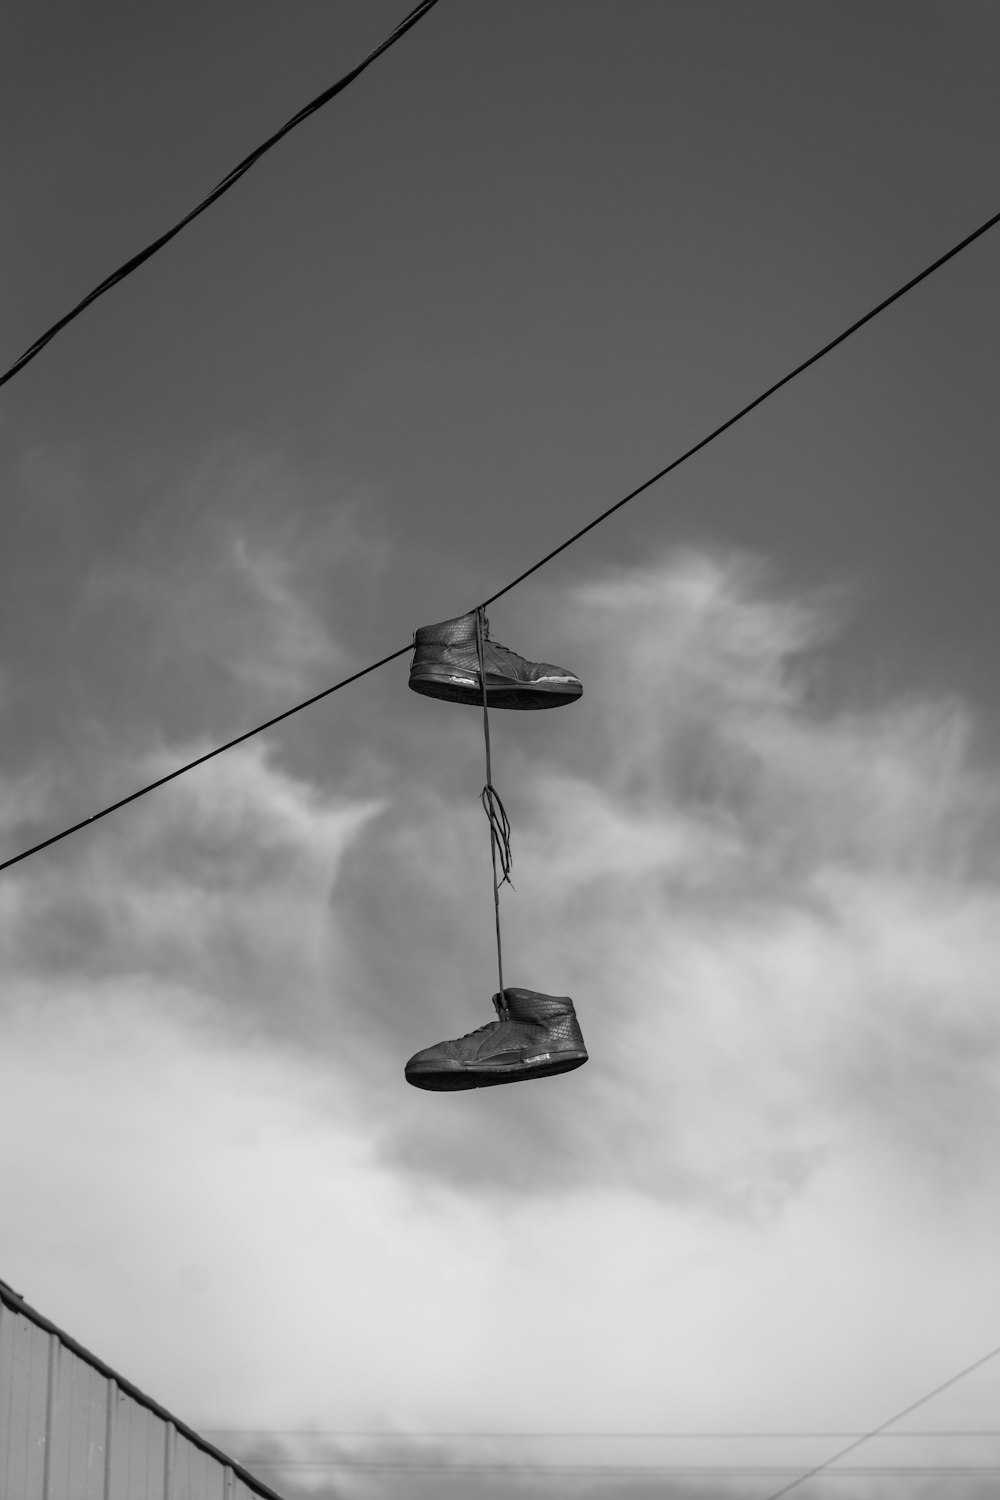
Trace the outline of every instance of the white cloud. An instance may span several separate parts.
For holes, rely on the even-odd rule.
[[[148,978],[190,991],[227,1026],[262,1029],[274,1036],[300,1036],[337,1005],[337,952],[346,940],[330,904],[344,856],[381,805],[376,800],[325,799],[307,784],[274,766],[262,741],[241,745],[112,819],[98,831],[83,833],[61,859],[37,859],[10,888],[18,892],[4,941],[7,965],[20,972],[52,975],[61,992],[72,976],[133,976],[139,986]],[[130,771],[140,782],[155,779],[207,748],[190,744],[150,756]]]
[[[618,1187],[487,1206],[458,1190],[418,1189],[377,1162],[367,1141],[326,1107],[332,1081],[324,1065],[197,1034],[177,992],[132,982],[83,987],[59,1007],[25,986],[8,1021],[0,1086],[10,1116],[30,1123],[4,1153],[6,1271],[53,1316],[188,1419],[224,1427],[634,1431],[679,1427],[857,1427],[881,1417],[981,1351],[994,1259],[985,1235],[990,1218],[966,1207],[952,1219],[934,1218],[911,1192],[886,1189],[859,1159],[843,1161],[804,1192],[795,1210],[766,1234],[744,1225],[706,1227],[688,1212]],[[650,1445],[588,1444],[592,1460],[650,1462]],[[996,1380],[967,1392],[963,1420],[988,1422]],[[528,1449],[546,1462],[572,1461],[580,1446],[549,1442]],[[678,1448],[659,1445],[654,1456],[677,1462]],[[941,1278],[942,1267],[960,1262],[963,1277]]]
[[[503,897],[511,982],[575,996],[592,1053],[587,1069],[545,1084],[444,1098],[406,1090],[400,1071],[408,1049],[486,1020],[492,960],[485,825],[467,781],[468,721],[444,709],[438,743],[397,734],[399,781],[365,802],[324,794],[256,748],[232,752],[113,822],[71,861],[26,867],[4,922],[6,1041],[0,1064],[8,1235],[4,1275],[187,1418],[241,1427],[566,1428],[870,1426],[984,1350],[1000,1320],[993,1268],[1000,1245],[996,1194],[1000,895],[995,875],[997,773],[974,763],[972,722],[962,705],[913,702],[819,711],[810,692],[810,661],[833,629],[830,602],[774,600],[763,575],[744,563],[688,555],[570,596],[562,619],[587,680],[572,747],[560,765],[505,725],[501,788],[515,778],[515,894]],[[1000,1372],[963,1390],[956,1425],[987,1420]]]
[[[971,759],[972,724],[961,704],[907,701],[871,711],[814,707],[811,661],[833,629],[832,602],[775,601],[747,562],[684,556],[619,581],[582,588],[564,604],[563,628],[587,682],[566,761],[553,764],[536,734],[530,755],[508,749],[517,734],[505,726],[495,774],[514,818],[515,886],[502,901],[507,981],[575,997],[594,1060],[571,1084],[528,1092],[512,1113],[503,1102],[487,1103],[463,1132],[406,1106],[396,1146],[408,1166],[484,1191],[546,1185],[553,1170],[572,1183],[628,1180],[643,1191],[764,1218],[779,1211],[851,1143],[894,1143],[900,1171],[941,1170],[982,1184],[992,1161],[976,1143],[1000,1125],[992,1084],[1000,1037],[990,996],[1000,965],[1000,892],[994,879],[998,777]],[[473,795],[455,797],[458,775],[400,800],[372,833],[346,899],[357,924],[369,909],[393,913],[401,956],[377,955],[378,987],[400,996],[422,971],[425,990],[411,1001],[427,1036],[406,1031],[414,1045],[469,1029],[494,989],[485,828]],[[501,1122],[531,1166],[517,1174],[490,1143]],[[400,1025],[398,1004],[386,1008],[378,1047],[392,1046]],[[973,1138],[958,1167],[955,1140],[965,1132]]]

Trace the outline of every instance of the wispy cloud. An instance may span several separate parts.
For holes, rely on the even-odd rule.
[[[568,764],[516,753],[496,771],[501,787],[514,790],[517,893],[503,897],[510,981],[575,997],[597,1061],[570,1086],[586,1099],[582,1126],[557,1085],[529,1093],[510,1122],[502,1099],[476,1100],[460,1132],[415,1101],[396,1147],[413,1169],[468,1181],[472,1192],[505,1182],[548,1190],[554,1163],[571,1181],[627,1178],[651,1192],[693,1197],[753,1216],[774,1212],[850,1140],[908,1141],[921,1170],[932,1139],[950,1157],[958,1118],[973,1135],[996,1117],[992,1082],[999,1040],[990,995],[1000,956],[997,886],[989,875],[996,845],[997,777],[972,761],[969,714],[957,703],[891,702],[875,711],[812,706],[811,663],[836,624],[831,601],[777,600],[750,562],[688,555],[643,572],[581,589],[566,602],[565,639],[574,643],[587,684]],[[377,989],[405,994],[418,952],[432,993],[405,1029],[467,1030],[491,988],[484,831],[473,799],[423,789],[397,804],[372,832],[347,900],[357,923],[369,912],[400,912],[396,950],[376,957]],[[522,1156],[516,1170],[487,1144],[503,1118]],[[398,1000],[382,1009],[385,1046],[400,1029]]]
[[[516,893],[503,895],[509,981],[575,997],[593,1058],[583,1071],[548,1083],[444,1098],[406,1089],[401,1068],[409,1050],[487,1020],[494,961],[476,722],[454,706],[394,703],[364,799],[286,767],[273,752],[244,746],[111,822],[64,860],[27,864],[3,920],[5,1042],[0,1087],[7,1122],[32,1119],[30,1145],[8,1124],[3,1133],[10,1277],[58,1289],[52,1311],[188,1417],[230,1426],[459,1430],[866,1425],[976,1355],[1000,1316],[993,1269],[1000,1238],[995,1202],[1000,896],[995,875],[997,773],[975,761],[972,718],[960,703],[887,702],[876,711],[816,702],[811,672],[837,622],[834,602],[783,598],[747,561],[688,554],[571,592],[547,622],[552,654],[583,673],[585,698],[554,725],[503,724],[496,775],[515,819]],[[173,745],[140,767],[153,775],[198,747]],[[378,1478],[379,1493],[415,1493],[407,1475]],[[966,1391],[970,1411],[986,1411],[995,1384]],[[78,1231],[64,1250],[59,1225],[70,1210]],[[82,1280],[98,1321],[75,1301]]]
[[[111,613],[123,628],[143,635],[148,657],[169,683],[179,657],[190,670],[212,674],[256,695],[291,697],[321,677],[332,680],[349,658],[337,635],[336,603],[349,583],[352,595],[362,595],[365,576],[374,585],[383,564],[378,528],[370,514],[367,527],[359,525],[357,503],[329,476],[315,480],[318,519],[305,532],[301,521],[309,487],[273,454],[235,441],[217,445],[194,471],[173,477],[169,497],[125,545],[120,545],[90,570],[82,612],[85,622]]]
[[[103,837],[82,839],[61,859],[40,859],[22,873],[17,921],[9,922],[5,945],[8,962],[25,974],[61,976],[62,985],[85,976],[94,980],[131,975],[180,987],[201,1000],[201,1009],[218,1011],[218,1024],[267,1030],[274,1036],[301,1037],[317,1026],[316,1016],[329,1011],[338,941],[346,942],[330,905],[344,855],[379,808],[378,801],[322,798],[315,789],[272,764],[261,742],[241,746],[209,764],[102,830]],[[140,780],[152,780],[206,748],[196,743],[156,753],[130,769]]]

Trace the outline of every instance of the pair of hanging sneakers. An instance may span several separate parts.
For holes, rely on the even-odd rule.
[[[457,1039],[444,1041],[416,1053],[404,1067],[407,1082],[425,1090],[454,1091],[493,1086],[565,1072],[580,1067],[589,1058],[571,998],[506,987],[492,997],[498,1018]],[[526,710],[546,709],[572,703],[582,695],[582,684],[574,674],[552,664],[529,661],[489,638],[488,620],[483,620],[483,671],[481,676],[476,610],[469,614],[415,631],[409,688],[426,696],[481,707],[491,708]]]

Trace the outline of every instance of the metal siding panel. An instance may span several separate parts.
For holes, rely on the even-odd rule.
[[[224,1500],[225,1470],[213,1457],[191,1443],[183,1434],[175,1433],[171,1471],[171,1486],[167,1500]]]
[[[107,1416],[113,1388],[113,1384],[102,1371],[92,1369],[86,1423],[88,1447],[93,1471],[92,1488],[92,1500],[105,1500],[107,1488],[107,1452],[106,1448]],[[91,1495],[89,1491],[87,1500],[91,1500]]]
[[[168,1478],[166,1493],[167,1500],[188,1500],[189,1487],[187,1481],[188,1466],[186,1452],[182,1441],[178,1436],[175,1428],[170,1427],[167,1434],[169,1459],[167,1472]]]
[[[228,1469],[210,1455],[206,1454],[205,1487],[205,1500],[226,1500],[227,1494],[227,1479]]]
[[[227,1466],[223,1469],[224,1481],[222,1493],[222,1500],[258,1500],[257,1493],[249,1487],[233,1469]]]
[[[170,1434],[171,1451],[170,1482],[167,1492],[167,1500],[190,1500],[190,1487],[188,1482],[189,1468],[188,1456],[185,1446],[174,1428]]]
[[[164,1487],[165,1500],[174,1500],[177,1493],[176,1477],[177,1459],[177,1433],[173,1423],[167,1423],[165,1427],[164,1435],[165,1440]]]
[[[14,1333],[14,1314],[8,1310],[4,1304],[0,1302],[0,1495],[5,1495],[8,1491],[7,1479],[12,1437],[12,1420],[13,1386],[12,1376]]]
[[[58,1340],[52,1340],[48,1419],[47,1480],[45,1490],[45,1500],[66,1500],[70,1463],[69,1452],[72,1427],[72,1355],[62,1347]]]
[[[178,1486],[178,1500],[204,1500],[207,1455],[196,1449],[182,1438],[178,1438],[181,1462],[179,1468],[184,1477],[183,1486]]]
[[[13,1354],[13,1314],[0,1302],[0,1494],[7,1494],[7,1473],[11,1446],[13,1389],[12,1376]]]
[[[128,1410],[129,1399],[114,1382],[110,1391],[108,1420],[107,1457],[108,1472],[106,1486],[107,1500],[132,1500],[134,1492],[130,1479],[130,1468],[133,1433],[128,1420]]]
[[[20,1314],[12,1313],[5,1320],[5,1337],[9,1342],[9,1360],[3,1361],[8,1371],[7,1426],[6,1457],[4,1467],[6,1496],[43,1496],[46,1446],[46,1418],[48,1406],[48,1381],[49,1335]]]
[[[148,1495],[150,1500],[167,1500],[166,1479],[167,1426],[159,1416],[130,1398],[128,1404],[130,1411],[130,1419],[143,1434],[143,1451],[140,1471],[146,1488],[138,1492],[144,1496]]]
[[[29,1308],[30,1317],[0,1300],[0,1500],[258,1500],[263,1493],[249,1476],[236,1475],[224,1454],[216,1454],[200,1445],[195,1434],[179,1431],[168,1413],[122,1390],[113,1371]]]
[[[69,1447],[69,1488],[65,1500],[103,1500],[104,1478],[104,1438],[107,1382],[101,1373],[73,1355],[73,1364],[71,1408],[72,1423]]]
[[[159,1417],[120,1390],[116,1390],[114,1397],[113,1436],[111,1445],[110,1480],[107,1500],[165,1500],[165,1462],[166,1458],[165,1425]]]
[[[49,1460],[49,1480],[45,1500],[105,1500],[105,1449],[108,1382],[104,1375],[56,1340],[51,1395]]]
[[[121,1452],[121,1444],[118,1432],[118,1416],[120,1395],[116,1381],[109,1382],[106,1440],[106,1459],[105,1500],[119,1500],[123,1493],[120,1482],[122,1468],[120,1456]]]

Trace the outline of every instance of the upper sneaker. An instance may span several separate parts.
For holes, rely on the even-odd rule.
[[[452,1091],[492,1086],[569,1071],[586,1063],[588,1056],[572,1000],[518,988],[507,988],[492,997],[499,1018],[457,1039],[445,1041],[416,1053],[404,1067],[407,1082],[425,1090]]]
[[[472,705],[481,705],[483,700],[476,635],[476,610],[443,623],[417,629],[414,635],[415,649],[409,679],[410,688],[424,695]],[[555,665],[527,660],[489,638],[489,622],[485,620],[484,660],[488,708],[543,709],[570,703],[582,695],[582,684],[574,674]]]

